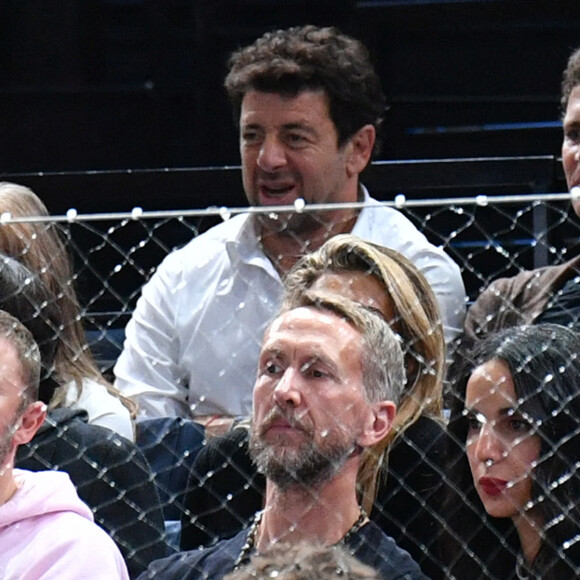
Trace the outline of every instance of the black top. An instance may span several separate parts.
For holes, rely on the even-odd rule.
[[[399,437],[389,454],[387,478],[379,485],[377,500],[370,516],[386,534],[390,536],[420,564],[425,574],[433,580],[445,577],[443,567],[439,561],[437,542],[442,526],[439,520],[443,498],[448,443],[446,431],[440,422],[422,416]],[[265,479],[255,470],[248,453],[248,431],[238,428],[225,435],[210,440],[197,456],[185,500],[186,511],[182,522],[181,549],[186,550],[209,545],[220,539],[230,537],[251,523],[254,513],[262,508]]]
[[[95,522],[108,532],[119,548],[127,564],[131,577],[135,577],[143,571],[152,560],[165,557],[170,553],[164,541],[164,523],[159,500],[149,466],[141,451],[131,442],[106,428],[88,424],[86,420],[86,412],[64,408],[50,411],[44,423],[30,443],[19,448],[16,459],[16,467],[36,471],[54,469],[68,473],[80,497],[93,511]]]
[[[247,539],[248,531],[243,530],[234,537],[220,542],[209,548],[194,550],[175,555],[153,563],[149,567],[147,572],[140,576],[138,580],[160,578],[167,580],[217,579],[232,571],[235,563]],[[373,523],[369,522],[346,541],[349,551],[362,562],[374,568],[386,580],[428,580],[419,567],[406,552],[401,549]]]

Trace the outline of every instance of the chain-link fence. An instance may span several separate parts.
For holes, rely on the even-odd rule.
[[[33,468],[67,468],[69,461],[85,462],[87,467],[75,482],[83,499],[94,509],[98,523],[107,528],[133,563],[134,574],[165,549],[189,548],[214,542],[248,524],[255,510],[262,505],[263,477],[255,472],[247,455],[247,430],[242,426],[234,429],[191,472],[198,451],[209,446],[202,429],[188,421],[166,419],[138,426],[138,449],[115,436],[106,438],[119,453],[93,451],[102,443],[71,439],[67,427],[61,428],[57,417],[50,437],[67,441],[68,448],[58,460],[42,458],[28,465]],[[80,298],[81,316],[93,354],[105,376],[112,380],[112,368],[123,346],[124,330],[143,287],[165,256],[215,225],[245,210],[226,207],[177,212],[145,212],[138,208],[128,213],[78,215],[73,209],[67,215],[31,220],[39,224],[56,224],[67,245],[74,264],[74,285]],[[499,277],[512,276],[523,270],[564,262],[575,254],[578,241],[578,221],[570,207],[570,194],[529,194],[519,195],[419,200],[406,200],[402,195],[384,205],[396,207],[434,244],[442,247],[460,267],[469,305],[489,283]],[[379,491],[373,519],[421,561],[424,570],[433,577],[444,577],[459,553],[440,552],[440,540],[447,528],[447,504],[442,488],[450,481],[443,462],[434,461],[430,448],[438,449],[441,435],[436,423],[427,427],[428,438],[410,438],[391,451],[402,455],[403,468],[391,457],[391,470]],[[504,522],[492,522],[477,505],[477,499],[451,482],[448,486],[463,499],[489,533],[460,538],[452,528],[446,541],[472,557],[481,569],[498,578],[492,559],[509,556],[515,564],[518,551],[512,529],[504,529]],[[33,441],[21,456],[24,467],[37,450]],[[2,215],[0,228],[12,221],[10,216]],[[426,474],[417,476],[423,463],[427,464]],[[321,210],[307,207],[299,211]]]

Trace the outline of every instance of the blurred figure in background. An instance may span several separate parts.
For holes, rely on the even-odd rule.
[[[7,580],[28,578],[93,579],[129,580],[127,568],[117,547],[105,532],[93,522],[93,513],[79,498],[67,475],[56,471],[35,473],[13,468],[15,455],[19,446],[30,442],[45,419],[46,406],[37,399],[41,365],[40,354],[31,334],[18,320],[0,310],[0,577]]]
[[[70,257],[56,223],[42,220],[25,222],[0,223],[0,251],[20,261],[39,277],[49,292],[48,302],[54,303],[59,312],[59,318],[54,330],[56,338],[56,350],[53,367],[47,370],[57,386],[48,404],[50,408],[64,407],[84,409],[88,414],[89,423],[108,428],[134,442],[135,438],[133,422],[136,412],[136,404],[124,397],[103,377],[94,360],[87,342],[81,319],[81,311],[74,288],[75,278]],[[12,183],[0,182],[0,214],[8,213],[12,218],[49,217],[48,210],[36,194],[26,187]]]
[[[150,467],[142,453],[131,441],[109,429],[88,423],[86,410],[59,406],[50,408],[30,442],[23,442],[18,449],[15,461],[17,467],[33,471],[58,470],[66,472],[77,489],[79,496],[93,511],[96,522],[107,531],[122,552],[132,577],[142,571],[152,559],[163,557],[169,552],[164,540],[164,524],[162,511]],[[40,349],[41,369],[38,398],[48,406],[59,386],[54,380],[54,357],[60,342],[57,331],[60,325],[60,311],[41,279],[14,258],[0,254],[0,308],[18,319],[32,334]]]
[[[489,334],[508,327],[536,323],[557,323],[580,330],[580,256],[576,256],[565,263],[522,272],[512,278],[501,278],[493,282],[477,299],[468,311],[465,323],[465,330],[459,351],[469,353],[473,344]],[[580,48],[570,55],[562,80],[561,103],[563,122],[562,163],[569,191],[580,187]],[[572,210],[580,216],[580,197],[572,202]]]

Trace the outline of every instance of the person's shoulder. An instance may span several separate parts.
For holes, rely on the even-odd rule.
[[[3,541],[0,551],[9,548],[11,556],[0,565],[0,573],[5,572],[9,578],[25,577],[20,573],[31,566],[30,554],[33,555],[35,572],[38,576],[56,578],[128,578],[127,570],[119,549],[109,535],[93,522],[91,510],[79,500],[75,490],[65,474],[51,471],[34,473],[18,470],[16,474],[21,487],[19,492],[24,490],[26,505],[18,506],[18,517],[11,527],[4,528]]]
[[[86,478],[108,466],[118,475],[122,473],[125,477],[136,478],[147,474],[146,461],[142,453],[136,445],[124,437],[107,428],[86,423],[86,411],[63,408],[50,411],[42,431],[34,437],[30,444],[23,446],[19,450],[17,462],[19,466],[36,470],[46,468],[41,466],[59,467],[70,475],[77,486],[80,481],[87,483]]]
[[[370,521],[360,530],[358,536],[350,546],[353,550],[355,555],[364,563],[373,567],[389,579],[412,580],[427,580],[416,561],[406,551],[399,547],[393,539],[382,531],[374,522]]]
[[[423,258],[431,260],[437,259],[440,265],[446,264],[453,268],[458,268],[454,261],[448,256],[442,248],[435,245],[429,241],[425,234],[420,231],[413,222],[397,209],[385,205],[368,196],[365,200],[367,204],[361,213],[352,233],[362,238],[400,252],[413,261]]]
[[[235,536],[229,539],[219,541],[213,546],[178,553],[166,558],[151,563],[147,571],[138,578],[138,580],[146,580],[161,577],[167,580],[193,580],[199,578],[220,578],[227,573],[232,571],[247,536],[247,530],[243,530]]]
[[[560,286],[571,277],[577,274],[580,264],[580,255],[567,262],[560,264],[549,265],[529,270],[522,270],[513,276],[499,278],[493,281],[484,291],[480,296],[486,296],[493,295],[499,298],[503,297],[507,291],[516,296],[527,296],[535,294],[540,291],[550,291],[552,288]]]
[[[248,454],[249,431],[246,427],[237,427],[223,434],[208,439],[200,452],[207,456],[215,460],[220,461],[224,459],[229,459],[235,455],[240,455],[244,456]]]
[[[418,236],[423,236],[411,221],[397,209],[384,204],[384,203],[369,196],[365,198],[365,206],[360,215],[361,225],[370,226],[374,224],[387,226],[401,229],[412,232],[416,232]]]
[[[173,251],[165,258],[164,262],[181,261],[192,258],[208,260],[212,255],[223,253],[228,242],[235,242],[241,234],[247,224],[249,217],[247,214],[241,214],[212,227],[191,239],[187,244]]]
[[[12,513],[13,522],[18,521],[36,532],[41,532],[47,527],[54,526],[65,517],[78,521],[80,526],[85,522],[93,523],[93,514],[86,504],[82,502],[72,481],[67,473],[60,471],[47,470],[35,472],[24,469],[14,469],[14,476],[18,489],[11,499],[6,505]]]
[[[203,272],[203,279],[214,276],[215,272],[221,271],[230,261],[228,247],[231,243],[236,246],[245,243],[241,240],[248,240],[249,215],[241,214],[219,224],[196,236],[183,246],[168,253],[158,266],[154,275],[144,287],[144,292],[152,287],[156,287],[163,281],[173,287],[178,284],[180,279],[198,275]]]
[[[43,558],[47,560],[55,570],[60,570],[58,578],[65,578],[78,561],[83,563],[76,567],[80,575],[84,572],[80,568],[97,566],[103,576],[96,575],[93,577],[104,577],[107,573],[116,578],[128,578],[126,567],[119,549],[108,533],[90,519],[71,511],[62,511],[44,519],[38,523],[41,528],[35,538],[37,548],[42,548]],[[92,578],[92,574],[87,574],[86,578]]]
[[[523,270],[513,276],[498,278],[486,287],[478,296],[467,312],[465,323],[466,338],[472,340],[477,337],[481,337],[505,327],[518,325],[534,319],[544,308],[554,290],[558,289],[576,271],[577,261],[572,261],[564,264],[547,266],[531,270]]]

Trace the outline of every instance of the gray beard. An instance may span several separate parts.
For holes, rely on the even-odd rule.
[[[250,441],[250,455],[259,472],[263,474],[284,492],[295,485],[315,489],[328,482],[339,472],[356,449],[356,444],[352,442],[338,441],[329,441],[327,446],[323,447],[317,444],[311,439],[297,451],[289,452],[280,445],[272,445],[265,442],[252,426]]]

